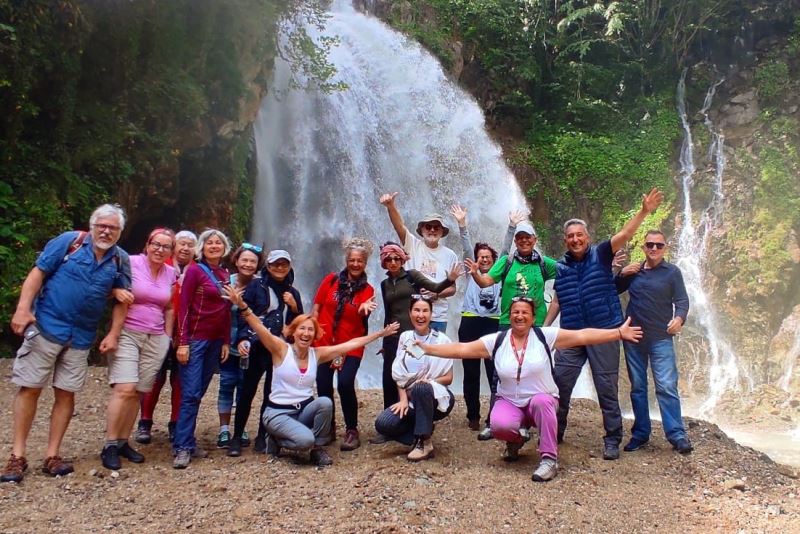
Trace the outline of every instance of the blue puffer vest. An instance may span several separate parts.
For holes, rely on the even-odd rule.
[[[596,245],[591,245],[582,261],[576,261],[568,252],[557,264],[557,275],[554,287],[557,294],[561,312],[560,327],[570,329],[595,328],[617,328],[624,320],[610,265],[604,265],[600,263]]]

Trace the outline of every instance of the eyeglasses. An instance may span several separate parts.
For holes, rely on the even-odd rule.
[[[245,250],[249,250],[255,252],[256,254],[260,254],[264,251],[262,246],[254,245],[250,243],[242,243],[241,247]]]
[[[443,227],[439,224],[435,224],[427,223],[422,226],[426,230],[439,230]]]
[[[148,245],[155,250],[171,251],[173,248],[172,244],[168,244],[170,243],[165,244],[154,242],[151,241]]]
[[[644,246],[648,249],[656,249],[661,250],[665,248],[666,244],[661,242],[646,242]]]
[[[109,232],[117,232],[121,230],[120,226],[97,223],[92,225],[93,228],[98,230],[102,232],[106,231]]]
[[[390,256],[385,259],[385,262],[388,263],[397,262],[401,262],[402,264],[403,259],[397,256]]]
[[[413,294],[409,297],[413,300],[421,300],[425,301],[430,302],[433,300],[431,296],[420,294]]]

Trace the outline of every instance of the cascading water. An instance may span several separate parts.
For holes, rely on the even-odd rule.
[[[291,65],[277,58],[272,83],[255,125],[258,167],[253,238],[272,248],[286,248],[294,255],[298,287],[309,310],[317,283],[326,273],[344,268],[340,240],[353,235],[368,237],[375,245],[397,237],[378,198],[381,193],[399,191],[398,206],[412,232],[420,216],[433,211],[444,213],[454,201],[467,206],[472,237],[500,245],[510,210],[524,207],[523,196],[513,176],[502,161],[501,150],[486,134],[482,112],[476,102],[447,78],[437,60],[420,46],[373,18],[355,11],[350,2],[334,1],[324,33],[337,36],[340,44],[331,49],[328,57],[349,89],[331,93],[291,90]],[[379,364],[367,356],[359,374],[360,386],[369,387],[380,385]],[[371,284],[377,287],[383,274],[374,256],[368,269]],[[461,248],[455,223],[447,244],[459,252]],[[313,38],[320,38],[320,31],[312,25],[306,29]]]
[[[685,81],[687,70],[683,69],[677,88],[677,108],[684,133],[684,137],[680,152],[680,178],[684,202],[683,217],[679,238],[676,263],[681,269],[688,292],[691,297],[691,307],[688,329],[697,328],[706,341],[709,360],[706,362],[708,373],[707,395],[700,408],[700,415],[708,417],[726,391],[740,388],[740,381],[743,376],[749,383],[749,378],[740,369],[738,359],[733,349],[720,333],[717,323],[716,314],[708,295],[704,275],[704,262],[707,255],[708,241],[713,231],[720,221],[723,198],[722,181],[725,169],[724,136],[715,129],[708,115],[717,88],[723,80],[717,81],[708,89],[701,112],[711,139],[708,155],[715,167],[715,178],[712,185],[713,195],[695,225],[692,207],[692,194],[696,172],[692,134],[686,110]]]
[[[791,391],[790,387],[794,378],[796,363],[799,358],[800,360],[800,329],[795,331],[795,336],[793,344],[788,353],[785,359],[783,373],[777,384],[782,390],[789,392]]]

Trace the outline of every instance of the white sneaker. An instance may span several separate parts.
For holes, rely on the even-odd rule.
[[[173,468],[178,469],[185,469],[190,464],[191,460],[191,452],[186,449],[182,449],[177,452],[173,464]]]
[[[543,482],[551,480],[557,475],[558,469],[558,465],[556,460],[548,457],[544,457],[535,471],[532,476],[532,481]]]

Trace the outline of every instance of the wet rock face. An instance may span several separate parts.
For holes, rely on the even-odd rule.
[[[778,332],[770,341],[767,362],[769,366],[768,371],[770,379],[776,383],[781,388],[787,391],[800,394],[800,305],[796,305],[789,316],[784,319]]]

